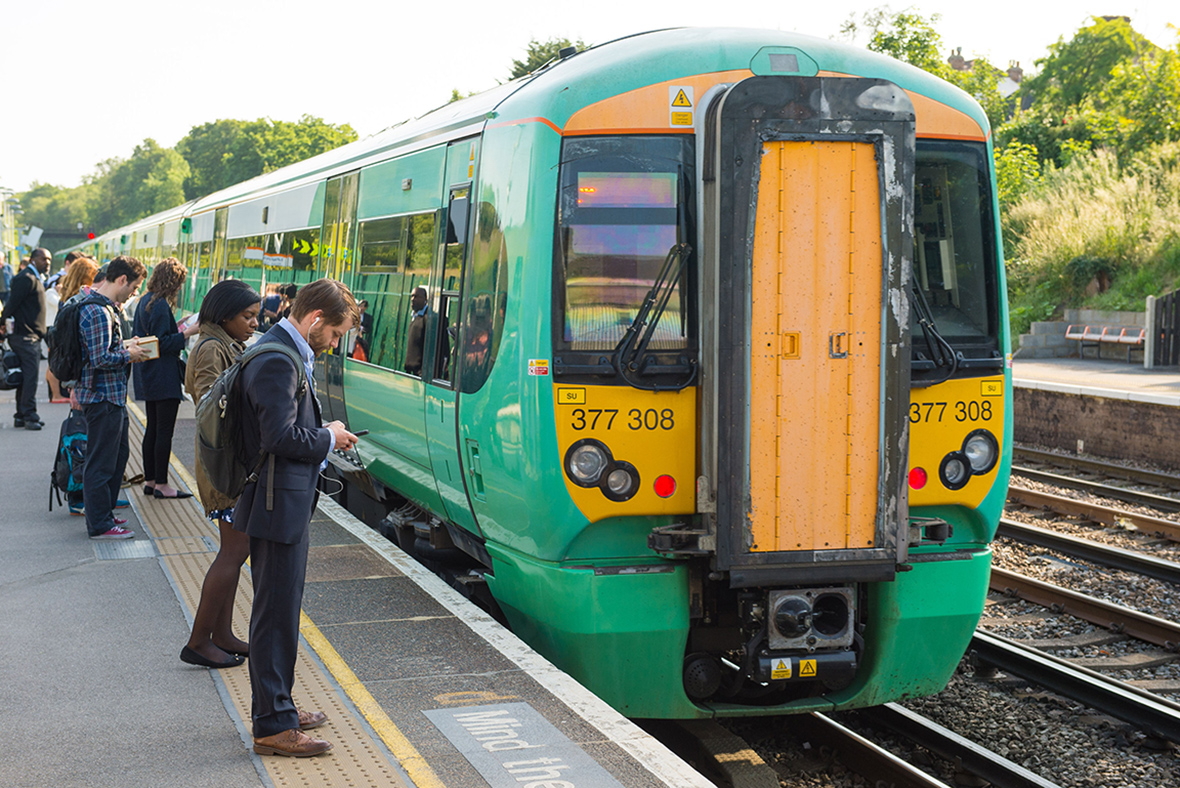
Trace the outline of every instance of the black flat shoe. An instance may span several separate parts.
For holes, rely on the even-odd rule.
[[[155,499],[184,499],[193,497],[191,492],[177,491],[177,495],[166,495],[162,493],[157,489],[154,489],[152,494]]]
[[[144,495],[149,497],[154,495],[155,489],[153,486],[145,485],[143,489]]]
[[[248,651],[242,651],[231,649],[223,648],[221,649],[228,654],[246,659],[249,655]]]
[[[243,664],[243,658],[239,656],[233,656],[227,661],[218,663],[208,659],[185,645],[180,654],[180,659],[185,663],[214,669],[229,668],[238,666]]]

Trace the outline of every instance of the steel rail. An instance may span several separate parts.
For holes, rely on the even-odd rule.
[[[1087,539],[1067,535],[1005,519],[1000,520],[996,535],[1063,553],[1070,556],[1087,560],[1108,567],[1131,572],[1180,585],[1180,563],[1107,545]]]
[[[1180,705],[1129,684],[1105,676],[1095,671],[1073,664],[1059,657],[977,628],[969,649],[977,659],[1012,674],[1018,675],[1038,685],[1129,723],[1148,734],[1180,743]]]
[[[814,712],[806,716],[785,718],[786,725],[800,738],[826,747],[835,753],[839,762],[850,770],[860,775],[873,785],[883,784],[904,788],[948,788],[947,784],[933,777],[823,714]]]
[[[989,583],[991,590],[1014,595],[1021,599],[1061,612],[1069,614],[1119,633],[1175,651],[1180,643],[1180,625],[1152,615],[1107,602],[1067,589],[993,566]]]
[[[860,711],[866,717],[888,728],[951,761],[961,763],[963,769],[989,782],[997,788],[1058,788],[1056,784],[981,746],[895,703],[888,703]]]
[[[1169,512],[1180,512],[1180,500],[1147,492],[1135,491],[1078,478],[1061,475],[1020,466],[1012,466],[1012,474],[1046,484],[1084,491],[1098,496],[1142,506],[1147,506]]]
[[[1035,461],[1054,466],[1087,471],[1115,478],[1121,478],[1169,489],[1180,490],[1180,476],[1162,472],[1130,468],[1093,459],[1061,455],[1015,445],[1013,453],[1014,459],[1018,457],[1026,461]]]
[[[1122,511],[1114,508],[1032,490],[1016,486],[1010,486],[1008,492],[1008,500],[1035,508],[1042,508],[1063,514],[1084,517],[1095,522],[1111,525],[1130,525],[1139,530],[1149,533],[1157,533],[1173,541],[1180,541],[1180,522]]]

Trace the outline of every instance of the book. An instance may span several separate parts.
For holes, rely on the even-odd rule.
[[[147,356],[144,360],[152,360],[160,358],[159,347],[159,342],[157,336],[146,336],[125,340],[123,344],[126,347],[135,342],[147,350]]]

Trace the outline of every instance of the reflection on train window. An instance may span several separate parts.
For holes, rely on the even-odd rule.
[[[419,376],[421,365],[421,349],[416,364],[406,351],[414,317],[411,305],[413,291],[428,282],[431,256],[434,248],[436,220],[435,214],[420,214],[379,219],[360,223],[358,264],[356,269],[354,293],[358,299],[369,300],[368,314],[372,316],[371,334],[369,338],[368,361],[388,369],[406,371]]]
[[[614,350],[634,320],[673,245],[687,239],[692,159],[687,141],[663,137],[590,138],[565,142],[561,178],[559,255],[562,263],[556,272],[562,285],[558,293],[565,307],[562,343],[571,350]],[[656,326],[650,348],[654,350],[676,350],[688,347],[689,321],[680,294],[686,290],[687,264]]]
[[[998,323],[995,266],[995,232],[985,146],[981,144],[918,141],[915,179],[915,229],[914,252],[915,276],[929,306],[938,332],[968,358],[986,356],[998,349]],[[915,350],[926,344],[915,311],[913,326]]]
[[[438,321],[436,327],[434,380],[451,384],[455,370],[460,289],[462,272],[466,254],[470,188],[464,187],[452,190],[449,203],[441,289],[437,303]]]

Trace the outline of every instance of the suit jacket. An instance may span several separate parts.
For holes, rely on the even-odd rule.
[[[264,463],[256,483],[247,484],[234,510],[234,528],[253,537],[286,544],[297,544],[307,531],[318,496],[316,485],[320,466],[333,445],[332,432],[323,427],[320,407],[314,392],[314,382],[309,379],[303,396],[297,400],[298,373],[290,358],[283,354],[267,353],[251,361],[240,375],[243,439],[243,447],[251,458],[262,449],[274,455],[274,509],[266,511],[266,492],[270,460]],[[295,342],[282,326],[274,326],[258,342],[280,342],[298,352]]]

